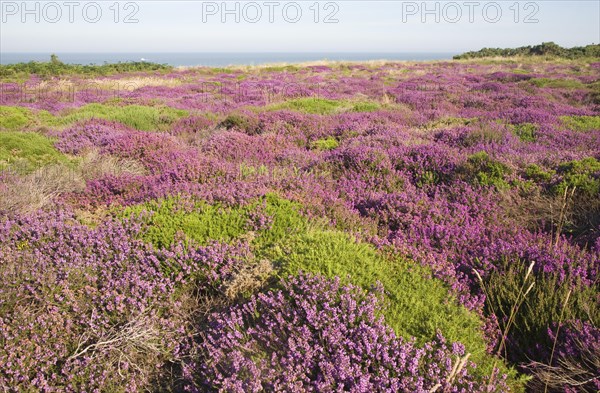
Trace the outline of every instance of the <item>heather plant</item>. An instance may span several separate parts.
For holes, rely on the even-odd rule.
[[[591,324],[577,320],[567,321],[562,327],[559,323],[555,329],[549,329],[550,338],[558,345],[554,347],[554,361],[544,362],[531,362],[528,366],[533,372],[534,378],[531,384],[533,388],[546,392],[594,392],[600,388],[600,379],[598,373],[600,366],[600,330]]]
[[[2,339],[0,385],[5,389],[20,391],[62,391],[142,389],[175,347],[178,316],[168,305],[175,280],[165,276],[160,270],[160,258],[142,243],[132,238],[137,226],[111,221],[93,230],[78,224],[72,213],[60,209],[52,213],[39,214],[22,220],[4,220],[2,224],[2,286]]]
[[[281,289],[251,297],[249,302],[212,316],[196,361],[186,365],[184,373],[192,380],[190,391],[209,389],[238,392],[281,391],[309,391],[347,390],[359,392],[391,391],[432,392],[450,390],[460,392],[486,391],[487,387],[477,383],[470,374],[468,357],[460,344],[448,344],[441,334],[420,348],[413,342],[396,337],[392,330],[386,327],[379,315],[382,288],[376,288],[374,293],[366,293],[363,289],[349,285],[342,285],[339,279],[331,281],[318,276],[300,275],[281,282]]]

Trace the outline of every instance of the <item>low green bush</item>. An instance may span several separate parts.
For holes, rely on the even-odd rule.
[[[46,120],[46,124],[51,125],[68,125],[80,121],[94,118],[117,121],[133,128],[144,131],[165,130],[178,119],[188,115],[188,111],[180,110],[164,106],[150,106],[132,105],[122,106],[94,103],[77,108],[69,110]]]
[[[583,132],[593,130],[600,130],[600,116],[561,116],[560,118],[563,124],[566,128],[571,130]]]
[[[562,194],[567,187],[571,189],[575,187],[577,192],[591,196],[599,194],[600,190],[600,161],[592,157],[588,157],[581,160],[575,160],[559,165],[557,172],[562,179],[555,185],[554,190],[556,194]]]
[[[482,377],[490,375],[494,365],[500,366],[502,372],[507,372],[513,377],[515,372],[505,369],[501,362],[487,354],[485,340],[482,334],[482,324],[477,315],[459,304],[449,293],[448,289],[441,281],[431,278],[426,269],[398,257],[386,256],[368,244],[357,241],[344,232],[330,229],[324,224],[308,220],[300,214],[301,206],[272,194],[245,206],[227,207],[173,198],[126,208],[121,214],[128,216],[151,212],[145,216],[147,227],[142,238],[158,246],[166,246],[174,241],[178,233],[201,244],[216,240],[231,242],[244,238],[250,241],[256,258],[272,261],[280,276],[294,275],[301,271],[321,274],[327,277],[339,277],[343,280],[368,289],[378,281],[385,285],[386,307],[384,313],[387,323],[399,334],[405,337],[414,337],[421,343],[431,340],[439,329],[448,340],[461,341],[478,364],[477,372]],[[257,229],[252,229],[256,216],[268,218],[269,224]]]
[[[562,79],[540,78],[535,78],[530,80],[531,83],[536,86],[542,88],[547,87],[552,88],[575,89],[581,89],[586,87],[581,81],[573,79]]]
[[[323,151],[332,150],[338,147],[339,143],[335,138],[330,136],[330,137],[325,138],[316,140],[312,142],[311,147],[314,149]]]
[[[325,115],[341,111],[364,112],[371,112],[379,109],[380,107],[378,103],[367,101],[358,101],[340,100],[326,99],[314,97],[306,97],[286,101],[282,103],[271,105],[269,109],[274,110],[278,110],[285,109],[298,111],[306,113]]]
[[[514,126],[514,132],[517,137],[523,142],[534,142],[536,139],[536,134],[539,128],[536,124],[530,123],[522,123]]]
[[[32,123],[34,115],[32,113],[28,108],[8,106],[0,106],[0,130],[17,130],[22,129],[26,126]]]
[[[172,67],[165,64],[159,64],[147,62],[125,62],[97,65],[66,64],[60,61],[56,55],[52,55],[50,61],[46,62],[31,61],[27,63],[5,64],[0,66],[0,78],[7,78],[32,75],[33,74],[43,77],[49,77],[63,75],[75,75],[96,76],[107,75],[130,72],[155,71],[160,71],[164,72],[172,70]]]
[[[39,134],[31,132],[12,132],[0,131],[0,170],[10,169],[23,174],[31,172],[34,170],[49,164],[58,163],[65,163],[69,161],[66,156],[56,150],[51,139]]]
[[[535,164],[531,164],[526,167],[524,175],[527,179],[532,180],[537,183],[549,183],[554,175],[556,171],[550,170],[546,171],[541,167]]]
[[[504,179],[510,172],[509,168],[503,164],[490,158],[486,152],[480,151],[469,156],[466,161],[459,170],[460,173],[470,181],[483,186],[492,186],[498,189],[506,189],[510,187],[509,183]]]

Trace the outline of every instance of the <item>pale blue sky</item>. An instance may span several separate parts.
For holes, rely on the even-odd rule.
[[[27,6],[33,13],[23,15],[22,2],[1,0],[0,48],[2,52],[279,52],[457,52],[485,47],[511,47],[554,41],[563,46],[574,46],[600,42],[600,1],[559,1],[539,0],[534,2],[520,1],[477,1],[478,5],[469,6],[466,1],[428,1],[426,6],[435,12],[423,16],[422,2],[362,0],[342,1],[296,1],[303,14],[296,23],[289,22],[296,16],[295,5],[288,1],[277,1],[278,6],[270,6],[268,1],[255,1],[251,7],[247,1],[239,1],[240,22],[236,23],[234,14],[226,15],[225,23],[221,20],[222,2],[180,1],[136,1],[125,10],[126,2],[119,2],[118,24],[114,22],[115,12],[114,1],[96,1],[102,14],[97,23],[90,23],[96,16],[96,5],[83,0],[72,10],[73,23],[69,23],[69,6],[58,0],[51,7],[48,1],[40,1],[38,6],[40,21],[36,23],[36,2],[27,2]],[[138,23],[122,23],[125,16],[134,11]],[[324,23],[325,16],[335,11],[336,23]],[[250,23],[247,19],[255,19],[257,6],[263,14],[258,23]],[[532,12],[537,22],[524,24],[525,18]],[[315,2],[319,7],[319,22],[315,24]],[[227,6],[233,10],[236,2],[228,0]],[[273,23],[269,23],[269,9],[273,10]],[[83,7],[87,4],[87,20],[83,16]],[[287,21],[282,10],[287,5]],[[498,5],[503,15],[496,16]],[[58,17],[56,4],[63,15]],[[469,22],[470,9],[474,20]],[[436,13],[441,20],[435,22]],[[458,9],[463,16],[458,18]]]

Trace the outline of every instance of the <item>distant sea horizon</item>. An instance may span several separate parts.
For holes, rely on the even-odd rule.
[[[333,61],[369,61],[373,60],[414,61],[451,60],[452,56],[459,53],[421,52],[387,53],[383,52],[308,52],[272,53],[268,52],[240,53],[153,53],[63,53],[57,52],[56,54],[61,61],[68,64],[97,65],[110,63],[144,61],[175,66],[199,66],[220,67],[232,65],[257,65],[273,63],[295,63],[326,60]],[[6,52],[0,54],[0,64],[4,65],[32,61],[49,61],[51,53],[26,53]]]

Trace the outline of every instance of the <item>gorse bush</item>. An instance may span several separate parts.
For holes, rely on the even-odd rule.
[[[593,44],[581,47],[564,48],[552,42],[546,42],[539,45],[531,46],[525,46],[517,48],[485,48],[481,50],[472,52],[467,52],[463,54],[454,56],[454,59],[469,59],[491,57],[534,56],[545,56],[558,57],[572,59],[587,57],[596,58],[600,57],[600,45]]]

